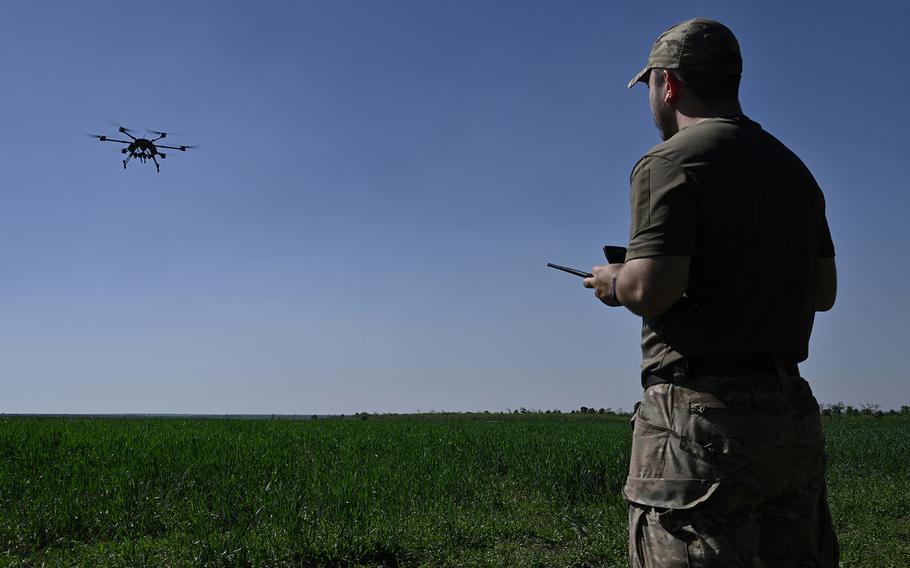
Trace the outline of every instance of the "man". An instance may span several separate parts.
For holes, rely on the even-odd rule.
[[[632,225],[626,263],[595,266],[585,284],[607,306],[623,306],[643,317],[642,347],[644,399],[636,405],[630,472],[623,492],[629,502],[630,559],[632,567],[838,566],[839,551],[826,498],[824,471],[825,454],[818,405],[796,365],[807,358],[814,313],[832,308],[836,293],[834,250],[824,211],[824,196],[807,168],[791,151],[743,114],[737,97],[742,64],[738,43],[730,30],[714,20],[696,19],[673,26],[655,41],[646,67],[628,84],[647,83],[653,117],[664,141],[650,150],[634,167],[631,177]]]

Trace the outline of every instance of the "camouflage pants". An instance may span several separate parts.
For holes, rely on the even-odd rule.
[[[728,378],[702,377],[675,384],[657,384],[647,389],[633,416],[633,442],[629,475],[623,492],[629,502],[629,547],[631,568],[721,567],[838,567],[839,550],[826,498],[824,441],[818,406],[807,382],[798,377],[772,375]]]

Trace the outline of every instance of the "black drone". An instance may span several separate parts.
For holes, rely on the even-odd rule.
[[[178,146],[169,146],[161,144],[156,144],[157,141],[165,138],[168,133],[155,131],[147,131],[158,136],[154,138],[145,138],[132,136],[134,131],[120,125],[117,131],[127,136],[132,140],[121,140],[112,138],[102,135],[89,135],[103,142],[106,141],[115,142],[129,145],[121,149],[121,153],[127,155],[123,162],[123,166],[125,170],[128,162],[134,157],[144,163],[148,160],[152,160],[156,167],[156,171],[160,172],[160,166],[157,160],[157,156],[165,160],[166,155],[158,150],[160,148],[171,149],[185,152],[188,148],[189,150],[197,147],[184,145]]]

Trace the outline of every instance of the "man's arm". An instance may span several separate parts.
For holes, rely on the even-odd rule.
[[[836,266],[834,257],[823,257],[818,259],[817,266],[814,307],[815,311],[827,311],[831,309],[835,302],[837,290],[837,283]]]
[[[657,256],[633,259],[623,264],[611,264],[592,267],[593,277],[584,279],[584,287],[595,289],[596,296],[608,305],[614,306],[623,305],[638,316],[655,317],[664,313],[682,296],[687,287],[691,257],[685,256]],[[617,303],[613,302],[613,276],[616,275],[616,288],[615,295]]]
[[[697,201],[694,194],[694,183],[679,165],[663,157],[647,154],[635,165],[630,180],[631,190],[630,195],[632,218],[626,263],[595,266],[592,270],[593,277],[583,281],[586,287],[595,289],[595,295],[608,306],[624,305],[635,314],[646,317],[654,317],[664,313],[681,297],[687,288],[691,259],[697,252]]]

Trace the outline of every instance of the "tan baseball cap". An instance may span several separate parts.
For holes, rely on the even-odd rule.
[[[697,18],[674,25],[659,36],[652,47],[646,66],[628,83],[630,89],[639,81],[647,83],[651,68],[661,68],[699,71],[708,73],[738,75],[742,73],[742,60],[739,45],[734,35],[726,26],[715,20]]]

